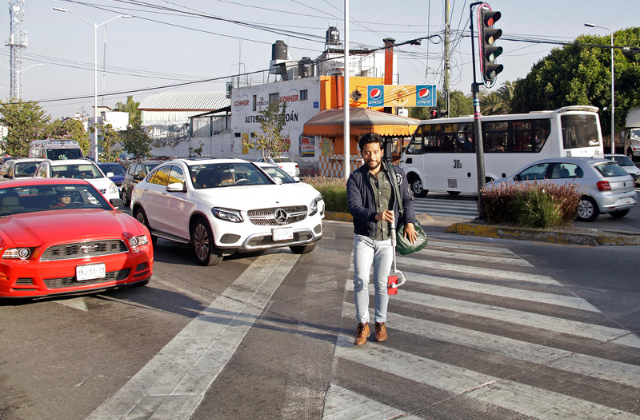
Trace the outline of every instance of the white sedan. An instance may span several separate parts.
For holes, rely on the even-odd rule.
[[[107,175],[114,175],[111,173],[105,175],[97,165],[91,161],[82,159],[56,160],[52,160],[46,159],[39,164],[34,175],[37,178],[66,178],[83,179],[90,183],[97,189],[116,207],[121,204],[118,188],[115,183],[111,181]]]
[[[615,163],[607,159],[577,158],[566,157],[543,159],[530,164],[508,177],[499,179],[486,186],[491,189],[495,185],[505,183],[531,183],[544,180],[548,180],[557,184],[576,183],[582,192],[578,212],[578,220],[585,221],[593,221],[597,219],[600,213],[608,213],[613,217],[622,217],[628,214],[630,210],[637,203],[633,177]]]
[[[176,159],[158,166],[142,181],[136,185],[132,192],[131,203],[132,215],[149,228],[153,239],[159,237],[177,242],[191,244],[198,262],[203,265],[217,265],[224,256],[240,251],[249,251],[280,247],[289,247],[293,253],[307,253],[312,251],[322,236],[322,219],[324,215],[324,202],[319,192],[310,185],[302,183],[284,183],[278,178],[270,177],[255,164],[239,159]]]
[[[271,157],[264,159],[260,159],[256,162],[263,162],[273,164],[284,170],[286,172],[292,177],[300,177],[300,171],[299,164],[294,161],[288,157],[280,157]]]

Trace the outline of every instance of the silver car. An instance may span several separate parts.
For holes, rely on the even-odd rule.
[[[576,183],[579,187],[582,193],[578,211],[578,220],[585,221],[593,221],[597,219],[600,213],[608,213],[613,217],[622,217],[628,214],[630,210],[636,203],[635,181],[632,177],[613,161],[606,159],[578,158],[564,157],[566,158],[552,158],[540,160],[530,164],[508,177],[495,180],[492,184],[525,182],[532,183],[537,181],[548,180],[557,184]],[[491,184],[486,187],[491,188]]]

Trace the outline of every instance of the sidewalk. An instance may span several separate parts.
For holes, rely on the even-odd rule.
[[[441,231],[449,233],[505,239],[525,240],[539,242],[545,242],[561,244],[589,246],[621,246],[640,245],[640,234],[630,232],[580,228],[575,227],[568,229],[539,229],[516,227],[489,225],[472,221],[466,221],[460,222],[460,218],[450,217],[438,217],[434,218],[425,214],[416,214],[417,219],[422,225],[425,231]],[[349,213],[326,212],[326,219],[352,222],[352,217]]]

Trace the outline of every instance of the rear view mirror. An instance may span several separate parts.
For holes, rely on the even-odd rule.
[[[169,192],[185,192],[186,190],[183,182],[178,182],[170,184],[166,187],[166,191]]]

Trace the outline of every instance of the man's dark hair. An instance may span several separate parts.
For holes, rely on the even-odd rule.
[[[360,151],[363,151],[365,145],[371,143],[375,143],[377,142],[382,150],[384,150],[384,141],[383,137],[378,134],[374,133],[367,133],[363,135],[362,135],[359,140],[359,147]]]

